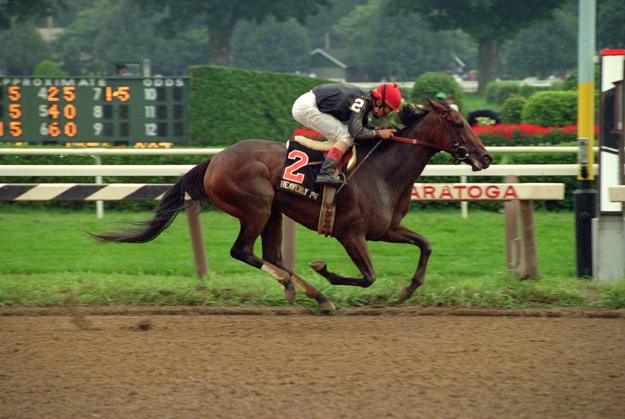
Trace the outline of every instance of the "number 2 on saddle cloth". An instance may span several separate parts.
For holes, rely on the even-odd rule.
[[[323,195],[323,185],[314,183],[320,170],[327,151],[314,150],[304,146],[296,141],[289,141],[286,161],[278,187],[279,190],[289,192],[318,203],[321,203]],[[351,157],[353,153],[350,149],[343,157],[339,165],[339,170],[342,170]]]

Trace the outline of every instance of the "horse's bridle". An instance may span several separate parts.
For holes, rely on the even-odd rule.
[[[395,141],[418,145],[421,145],[447,152],[451,154],[454,158],[454,164],[458,164],[469,157],[469,152],[467,148],[459,145],[459,143],[454,141],[454,148],[450,148],[445,146],[426,142],[419,140],[395,136],[391,136],[389,139]],[[442,128],[449,133],[449,128],[445,122],[444,122],[451,111],[451,109],[444,112],[444,116],[441,116],[441,112],[434,110],[438,118]]]
[[[458,144],[460,143],[454,142],[454,148],[451,148],[444,146],[419,140],[396,136],[392,135],[389,139],[393,141],[425,146],[450,153],[454,158],[454,164],[458,164],[469,157],[469,153],[467,148]],[[346,177],[346,181],[355,173],[364,162],[382,142],[384,140],[380,139],[360,163],[357,167],[353,169],[351,173]],[[441,114],[434,109],[443,129],[449,131],[448,126],[444,123],[444,119],[448,116],[452,109],[444,112],[444,117],[441,117]],[[346,183],[345,181],[338,190],[340,190]]]

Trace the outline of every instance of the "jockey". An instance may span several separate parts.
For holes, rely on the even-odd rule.
[[[401,102],[401,93],[395,84],[381,84],[371,91],[354,86],[339,84],[322,84],[299,97],[295,102],[292,109],[292,113],[295,120],[310,129],[317,131],[330,141],[335,139],[336,143],[327,156],[316,179],[317,183],[336,185],[342,184],[341,180],[334,176],[343,155],[353,144],[355,138],[360,140],[377,138],[388,139],[395,133],[396,129],[376,129],[368,124],[368,114],[372,113],[375,118],[382,118],[387,116],[393,111],[397,112]],[[348,127],[341,123],[349,120]]]

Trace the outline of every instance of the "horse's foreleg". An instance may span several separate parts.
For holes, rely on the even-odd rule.
[[[393,243],[402,243],[413,244],[420,248],[421,252],[417,268],[409,286],[403,288],[400,292],[398,302],[402,303],[412,296],[416,289],[424,283],[425,272],[429,258],[432,252],[431,244],[427,238],[399,224],[397,228],[390,230],[383,236],[377,240]]]
[[[358,286],[366,288],[370,286],[375,282],[376,278],[369,252],[367,243],[364,237],[352,237],[344,239],[338,239],[341,243],[354,263],[363,275],[361,278],[354,278],[344,277],[329,271],[324,261],[314,261],[309,263],[309,266],[329,281],[332,285],[343,285]]]

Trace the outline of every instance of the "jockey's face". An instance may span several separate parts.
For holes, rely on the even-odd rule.
[[[392,109],[387,105],[382,105],[382,99],[377,99],[375,102],[375,106],[373,112],[372,112],[374,116],[378,119],[383,118],[389,115],[392,111]]]

